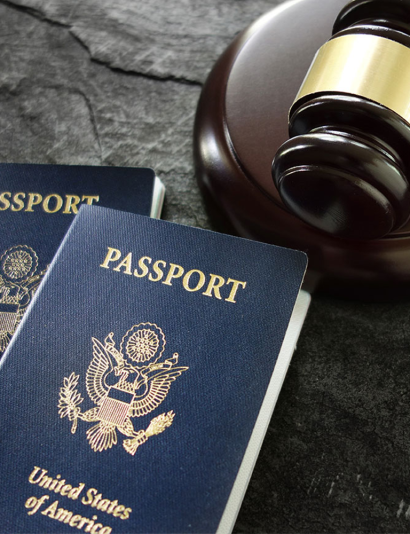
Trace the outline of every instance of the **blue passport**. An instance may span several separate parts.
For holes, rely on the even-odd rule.
[[[299,292],[307,263],[304,253],[104,208],[84,206],[75,219],[2,360],[0,372],[1,458],[0,512],[2,532],[15,534],[88,532],[94,534],[125,533],[191,533],[230,532],[249,479],[307,309],[308,298]]]
[[[98,205],[146,215],[159,216],[162,200],[163,190],[152,169],[21,164],[0,164],[0,358],[5,350],[44,275],[46,270],[81,204]]]

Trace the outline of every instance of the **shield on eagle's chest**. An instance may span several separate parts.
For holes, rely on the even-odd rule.
[[[114,386],[109,389],[106,397],[102,401],[97,417],[101,420],[120,426],[123,425],[128,415],[129,410],[134,400],[135,395],[132,393],[126,392]]]
[[[8,333],[13,334],[15,330],[18,316],[19,306],[16,304],[8,304],[0,303],[0,333]]]

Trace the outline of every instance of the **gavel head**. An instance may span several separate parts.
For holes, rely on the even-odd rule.
[[[340,13],[335,23],[332,37],[318,52],[289,113],[289,140],[279,148],[272,165],[272,175],[285,206],[301,219],[319,229],[338,237],[357,239],[371,239],[380,238],[403,226],[410,216],[410,0],[352,0]]]

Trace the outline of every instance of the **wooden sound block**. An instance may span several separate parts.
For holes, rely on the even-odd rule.
[[[217,62],[205,85],[198,105],[194,138],[194,153],[198,182],[211,207],[223,216],[227,226],[240,236],[305,251],[310,256],[305,288],[311,292],[318,291],[349,298],[380,300],[406,298],[410,296],[410,225],[382,239],[366,241],[350,240],[330,236],[308,225],[289,213],[281,201],[271,176],[271,164],[276,151],[288,137],[288,113],[316,52],[330,38],[334,21],[347,0],[294,0],[283,4],[259,19],[236,38]]]

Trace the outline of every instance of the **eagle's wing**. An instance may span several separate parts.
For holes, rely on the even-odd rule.
[[[86,377],[86,385],[87,391],[91,399],[94,403],[98,403],[102,397],[106,395],[108,390],[105,385],[104,380],[105,376],[113,369],[112,361],[108,353],[100,341],[96,338],[92,338],[93,348],[93,359],[87,370]]]
[[[138,398],[134,399],[129,412],[129,417],[140,417],[149,413],[159,406],[166,397],[170,388],[172,382],[189,368],[187,367],[180,367],[165,371],[161,371],[153,377],[149,377],[150,385],[147,394],[142,398]]]

